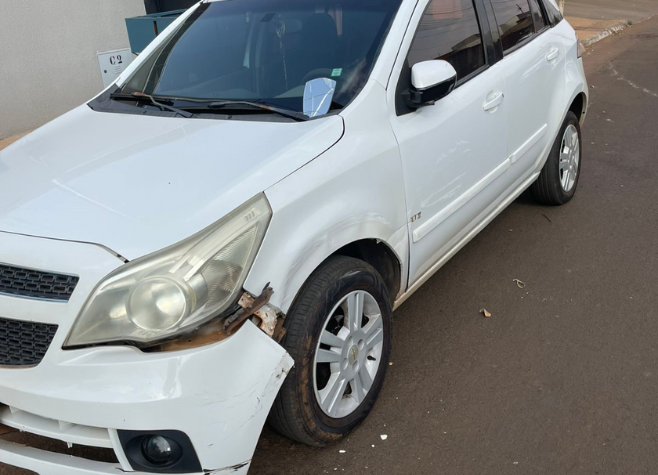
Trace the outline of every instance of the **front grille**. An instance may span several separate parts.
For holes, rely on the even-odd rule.
[[[16,267],[4,264],[0,264],[0,293],[38,299],[44,299],[62,301],[68,301],[70,298],[79,280],[80,277],[40,271]]]
[[[0,318],[0,366],[34,366],[40,363],[45,355],[53,339],[57,329],[57,325],[28,322]]]

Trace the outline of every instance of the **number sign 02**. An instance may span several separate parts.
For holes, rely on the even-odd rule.
[[[106,87],[113,83],[119,75],[125,70],[132,61],[132,54],[129,48],[124,49],[99,53],[98,54],[98,58],[101,75],[103,82],[103,87]]]

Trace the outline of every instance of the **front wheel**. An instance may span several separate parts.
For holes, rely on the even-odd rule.
[[[581,145],[581,134],[579,121],[574,113],[570,111],[567,115],[554,144],[546,163],[539,176],[530,189],[533,198],[540,203],[550,205],[562,205],[571,200],[575,193],[580,176],[582,152]]]
[[[365,419],[374,405],[382,386],[391,350],[391,328],[392,312],[387,290],[377,271],[365,262],[350,257],[336,256],[327,260],[309,279],[301,290],[286,319],[287,332],[283,345],[295,361],[295,366],[286,379],[271,411],[269,422],[280,434],[309,445],[320,446],[344,437]]]

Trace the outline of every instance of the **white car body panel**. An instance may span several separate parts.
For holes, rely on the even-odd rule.
[[[210,225],[252,197],[273,185],[334,145],[343,136],[343,121],[338,117],[300,123],[260,122],[256,135],[251,121],[193,120],[95,112],[85,105],[75,109],[8,147],[0,156],[0,231],[102,244],[130,260],[158,250],[182,240]]]
[[[584,94],[584,121],[588,91],[573,29],[564,20],[431,105],[405,116],[396,116],[395,103],[398,79],[415,30],[428,0],[404,0],[363,91],[340,113],[305,122],[186,119],[94,112],[86,104],[32,133],[0,153],[0,263],[80,276],[80,281],[67,304],[0,295],[0,317],[60,326],[42,363],[29,369],[0,368],[0,423],[70,443],[113,448],[120,463],[108,464],[79,459],[0,441],[0,461],[48,475],[99,475],[132,470],[117,436],[120,430],[180,430],[190,437],[205,473],[246,475],[265,420],[282,383],[294,363],[283,347],[248,321],[230,338],[205,346],[180,351],[147,353],[129,346],[105,346],[64,351],[61,347],[89,295],[104,277],[124,264],[186,238],[217,221],[258,193],[264,193],[273,212],[269,227],[243,287],[256,297],[268,283],[275,291],[268,304],[286,314],[305,281],[326,258],[347,245],[366,240],[386,247],[398,260],[400,282],[394,305],[398,307],[537,178],[572,101]],[[121,85],[195,9],[196,5],[176,20],[117,79]],[[501,102],[486,112],[482,106],[500,92]],[[545,60],[552,47],[560,50],[556,62]],[[553,95],[540,96],[537,91],[553,83]],[[522,105],[530,100],[538,105],[532,111]]]
[[[388,124],[385,96],[386,92],[378,82],[370,81],[355,102],[342,115],[346,131],[368,129],[365,134],[346,134],[338,143],[324,154],[266,192],[273,211],[273,217],[264,242],[245,285],[246,290],[257,295],[268,281],[275,291],[271,303],[286,312],[302,284],[326,257],[347,244],[364,239],[374,239],[382,241],[397,254],[402,264],[401,275],[406,276],[407,237],[405,201],[403,184],[399,179],[402,171],[397,144]],[[368,149],[368,154],[359,153]]]

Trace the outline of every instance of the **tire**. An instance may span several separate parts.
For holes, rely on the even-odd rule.
[[[581,131],[578,119],[574,113],[569,111],[562,125],[546,162],[538,178],[531,186],[530,190],[533,198],[541,204],[557,206],[565,204],[573,198],[578,184],[582,163]],[[577,144],[568,143],[569,137],[573,138],[577,137]],[[567,177],[565,181],[565,172]]]
[[[282,343],[296,363],[283,384],[270,413],[269,423],[279,433],[298,442],[319,447],[343,438],[363,422],[373,407],[382,387],[391,352],[392,309],[386,286],[377,271],[367,263],[351,257],[333,256],[326,261],[314,272],[301,289],[285,320],[286,334]],[[332,397],[326,396],[322,402],[323,394],[331,394],[331,388],[340,388],[339,382],[331,386],[329,382],[347,378],[348,371],[355,375],[354,379],[346,383],[343,395],[331,406]],[[350,332],[349,323],[357,320],[347,318],[349,308],[359,308],[359,297],[363,303],[362,321],[363,327]],[[329,331],[344,342],[343,348],[326,345],[319,340],[322,333],[325,342]],[[324,359],[329,352],[340,354],[340,362],[324,363],[315,360]],[[366,393],[363,381],[373,382]],[[382,317],[376,318],[375,303]],[[373,335],[366,337],[366,330]],[[329,359],[333,360],[335,355],[331,354]]]

